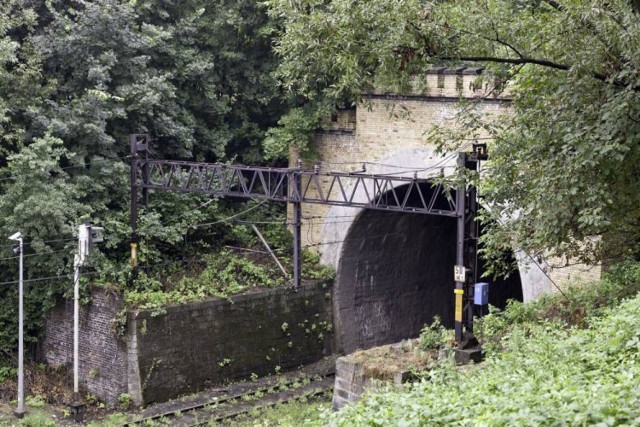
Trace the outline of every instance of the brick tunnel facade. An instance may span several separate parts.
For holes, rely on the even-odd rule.
[[[453,327],[453,267],[455,263],[456,233],[456,218],[419,214],[365,210],[352,223],[343,244],[334,289],[334,315],[339,349],[347,353],[417,336],[424,325],[431,322],[436,314],[441,317],[444,326]],[[501,307],[511,298],[522,300],[522,287],[518,273],[508,279],[491,282],[491,304]]]
[[[453,266],[455,262],[455,220],[447,218],[364,210],[340,206],[303,204],[302,244],[319,252],[323,263],[334,266],[337,273],[334,313],[340,349],[345,352],[415,336],[423,325],[431,322],[434,314],[439,314],[445,324],[451,325],[453,314]],[[412,92],[402,95],[374,91],[363,95],[364,103],[326,119],[306,153],[301,155],[295,148],[291,151],[290,166],[295,167],[300,159],[305,167],[328,171],[353,172],[424,178],[428,179],[436,173],[446,175],[453,173],[457,154],[441,155],[427,137],[434,125],[453,129],[459,126],[458,114],[463,108],[471,108],[490,121],[510,113],[510,100],[492,92],[492,88],[477,86],[478,69],[434,69]],[[554,289],[551,278],[559,284],[577,277],[599,277],[599,268],[554,269],[544,260],[536,260],[513,248],[519,270],[512,273],[507,283],[491,282],[491,303],[500,307],[509,296],[529,301]],[[482,132],[475,136],[480,140],[489,140],[491,135]],[[365,202],[370,194],[356,194],[359,202]],[[338,192],[337,188],[330,189],[328,179],[323,190]],[[466,107],[459,105],[461,98],[470,101]]]

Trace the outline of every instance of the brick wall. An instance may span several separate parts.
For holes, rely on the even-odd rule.
[[[318,283],[302,286],[298,293],[289,288],[269,290],[234,296],[227,300],[211,300],[168,307],[161,312],[148,311],[128,312],[126,338],[116,337],[114,321],[122,306],[121,297],[95,288],[90,304],[81,307],[80,356],[80,370],[81,386],[108,403],[115,403],[120,394],[129,393],[137,404],[163,401],[236,379],[247,378],[253,373],[262,376],[316,361],[331,353],[333,348],[333,331],[331,302],[332,290],[330,285]],[[73,342],[73,302],[61,300],[51,312],[47,322],[47,334],[44,345],[45,361],[53,366],[66,365],[72,366]]]
[[[365,389],[371,387],[372,383],[372,379],[365,376],[363,364],[359,364],[352,360],[347,356],[336,359],[336,371],[333,398],[333,408],[336,410],[340,409],[348,404],[352,404],[359,401]]]
[[[136,328],[130,328],[130,337],[137,342],[137,370],[139,374],[139,395],[133,398],[144,403],[158,402],[241,378],[248,378],[253,373],[262,376],[316,361],[331,353],[333,336],[331,300],[331,289],[327,284],[304,285],[298,292],[288,289],[278,289],[236,296],[228,300],[212,300],[169,307],[160,315],[148,310],[129,314]]]
[[[308,167],[318,163],[322,171],[333,171],[352,172],[361,171],[363,162],[373,162],[366,165],[368,173],[392,173],[402,176],[412,176],[413,172],[390,166],[399,164],[411,168],[425,168],[442,161],[442,157],[434,152],[435,146],[429,142],[427,135],[434,125],[451,128],[457,126],[456,114],[463,108],[458,104],[461,98],[471,100],[482,98],[475,108],[486,117],[498,117],[509,112],[509,101],[488,94],[487,88],[476,88],[474,83],[477,76],[475,68],[466,74],[458,74],[448,69],[437,69],[427,77],[424,87],[416,83],[416,90],[411,94],[403,96],[387,93],[374,92],[364,95],[364,100],[356,109],[340,112],[333,120],[323,123],[323,129],[316,136],[307,155],[302,156],[303,164]],[[303,217],[312,218],[303,222],[303,244],[310,245],[330,241],[333,236],[327,237],[327,230],[323,229],[325,216],[330,215],[330,206],[302,204]],[[299,157],[297,151],[293,150],[290,156],[290,166],[294,166]],[[455,165],[455,159],[443,163],[445,173],[451,173],[452,169],[445,167]],[[320,252],[324,250],[324,246],[311,246]],[[350,209],[354,216],[358,213],[355,209]],[[324,179],[327,186],[323,189],[328,191],[328,180]],[[399,152],[408,154],[398,157]],[[333,192],[340,191],[334,187]],[[478,137],[489,137],[485,134]]]
[[[374,391],[389,383],[399,385],[405,382],[409,376],[406,370],[399,369],[394,374],[392,378],[381,378],[366,370],[364,363],[357,361],[353,356],[349,355],[338,358],[336,362],[336,371],[333,396],[333,409],[338,410],[347,405],[355,403],[359,401],[365,391]]]
[[[115,403],[119,394],[127,392],[127,363],[126,344],[124,339],[116,339],[114,323],[117,313],[123,308],[121,296],[97,288],[92,291],[91,303],[81,306],[80,315],[79,369],[81,387],[98,396],[103,400],[110,403]],[[64,300],[60,299],[48,316],[44,346],[45,361],[52,366],[73,365],[73,299]]]
[[[491,88],[477,86],[478,69],[455,69],[439,68],[434,70],[423,80],[413,82],[413,90],[406,95],[374,91],[365,95],[363,101],[355,110],[344,111],[322,124],[324,129],[317,133],[309,154],[305,154],[303,164],[307,167],[319,165],[321,171],[361,172],[363,162],[368,162],[365,172],[373,174],[394,174],[400,176],[413,176],[411,169],[428,169],[418,173],[418,177],[428,177],[441,169],[445,175],[452,173],[456,158],[445,159],[435,152],[435,147],[427,138],[434,125],[450,128],[458,127],[457,114],[464,108],[471,108],[489,121],[510,114],[509,90],[498,96],[491,92]],[[323,263],[333,265],[339,272],[345,241],[353,224],[363,213],[362,209],[320,205],[303,204],[302,243],[321,253]],[[524,255],[517,253],[525,300],[531,300],[543,293],[553,291],[554,287],[546,273],[555,281],[563,283],[577,278],[589,280],[600,278],[600,268],[583,265],[550,269],[544,273]],[[289,158],[292,166],[300,156],[293,149]],[[470,101],[463,108],[458,102],[462,99]],[[489,138],[487,133],[476,135],[480,138]],[[323,190],[328,191],[328,183]]]
[[[566,265],[556,260],[550,260],[543,265],[546,269],[546,271],[554,282],[559,285],[567,285],[579,281],[593,281],[598,280],[602,277],[603,269],[602,265],[591,266],[583,264],[574,264]]]

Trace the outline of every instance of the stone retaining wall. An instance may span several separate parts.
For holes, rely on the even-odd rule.
[[[319,285],[302,286],[298,293],[288,289],[278,289],[236,296],[228,300],[215,300],[170,307],[163,314],[155,315],[151,310],[130,314],[129,342],[137,343],[137,366],[139,374],[139,394],[133,393],[134,400],[145,403],[165,401],[173,397],[255,374],[262,376],[316,361],[331,353],[333,332],[330,287]]]
[[[119,395],[127,391],[127,349],[125,340],[116,338],[114,321],[122,307],[122,298],[119,294],[107,292],[102,289],[96,289],[92,291],[91,303],[80,307],[80,315],[79,370],[82,387],[110,403],[114,403]],[[63,300],[61,299],[51,311],[47,320],[46,335],[43,347],[45,361],[52,366],[73,365],[73,299]]]
[[[316,361],[331,353],[334,345],[330,285],[317,283],[302,286],[298,293],[289,288],[266,290],[232,297],[227,300],[210,300],[168,307],[160,312],[148,310],[127,313],[127,323],[124,336],[118,337],[116,330],[118,314],[123,308],[121,297],[98,289],[93,291],[91,303],[81,308],[80,354],[80,375],[82,387],[109,403],[115,403],[119,395],[128,392],[137,404],[165,401],[178,396],[255,374],[262,376]],[[53,366],[72,365],[73,343],[73,302],[61,300],[49,315],[44,349],[45,361]]]

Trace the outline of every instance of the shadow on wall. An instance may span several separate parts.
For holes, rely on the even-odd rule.
[[[447,327],[453,327],[453,268],[455,264],[456,230],[456,219],[442,216],[369,210],[364,210],[355,220],[349,230],[342,249],[334,290],[334,317],[336,326],[338,350],[346,353],[416,337],[423,326],[432,321],[434,315],[439,315]],[[490,293],[491,304],[503,308],[509,298],[522,299],[522,288],[517,271],[508,279],[491,282]],[[447,204],[443,195],[435,204]],[[426,196],[432,189],[420,188]]]

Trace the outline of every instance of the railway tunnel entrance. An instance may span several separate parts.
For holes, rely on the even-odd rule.
[[[417,336],[424,324],[432,322],[434,315],[439,315],[445,327],[453,327],[454,307],[453,288],[453,268],[455,264],[456,234],[456,219],[450,217],[394,212],[363,210],[354,220],[346,234],[337,268],[334,301],[334,314],[339,350],[349,353],[357,350],[390,343]],[[523,294],[519,275],[516,271],[507,279],[490,281],[490,303],[498,307],[504,307],[508,298],[522,300]],[[447,204],[443,194],[436,202],[436,206]],[[425,185],[421,189],[426,195],[434,190]],[[402,193],[402,188],[397,188],[396,192]]]

